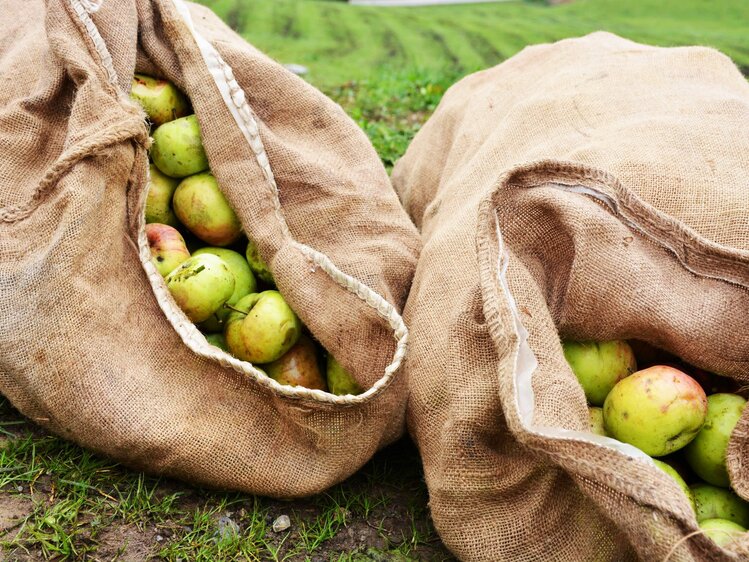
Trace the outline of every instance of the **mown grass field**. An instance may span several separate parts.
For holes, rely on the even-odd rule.
[[[0,555],[3,560],[232,560],[435,560],[450,559],[428,520],[427,497],[417,454],[411,442],[403,441],[378,454],[360,473],[327,493],[304,500],[285,502],[234,493],[197,489],[178,482],[141,475],[45,433],[19,415],[6,401],[0,399]],[[308,65],[308,80],[339,102],[369,135],[387,167],[392,165],[433,110],[450,84],[471,71],[499,63],[528,44],[551,41],[604,28],[636,40],[661,45],[703,44],[717,47],[733,57],[745,74],[749,74],[749,4],[744,0],[703,1],[699,0],[582,0],[552,8],[539,1],[418,8],[389,8],[353,7],[336,0],[202,0],[248,40],[281,62]],[[271,529],[273,520],[284,513],[291,518],[291,528],[278,534]]]

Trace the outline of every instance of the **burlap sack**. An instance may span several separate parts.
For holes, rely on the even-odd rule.
[[[276,496],[297,496],[317,492],[352,474],[381,446],[401,435],[404,424],[405,394],[399,371],[408,334],[399,314],[411,281],[420,242],[367,138],[336,104],[243,41],[208,10],[176,0],[57,0],[21,2],[6,0],[0,6],[0,324],[0,389],[19,410],[51,431],[133,466],[199,483]],[[170,78],[191,98],[200,123],[211,168],[249,236],[257,242],[284,295],[316,337],[368,391],[358,397],[337,397],[320,391],[280,386],[249,365],[213,348],[175,305],[150,259],[143,226],[148,134],[143,112],[127,98],[135,70]]]
[[[563,357],[559,338],[592,339],[639,338],[676,353],[691,364],[747,382],[749,373],[749,85],[726,56],[705,48],[655,49],[600,32],[583,38],[529,48],[496,68],[469,76],[451,89],[393,172],[394,185],[423,235],[424,246],[404,314],[410,333],[407,367],[410,395],[407,420],[422,454],[434,523],[448,547],[464,560],[562,561],[645,560],[747,560],[749,540],[732,555],[699,534],[696,519],[679,487],[636,448],[589,433],[585,396]],[[749,500],[749,409],[732,437],[729,468],[735,490]]]

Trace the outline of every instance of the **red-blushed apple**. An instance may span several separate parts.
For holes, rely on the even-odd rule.
[[[619,381],[608,395],[604,404],[604,422],[607,433],[614,438],[637,447],[647,454],[656,457],[669,454],[687,445],[701,429],[707,414],[707,397],[698,383],[683,372],[668,366],[654,366],[638,372]]]
[[[237,216],[221,191],[215,178],[210,172],[193,175],[181,181],[174,194],[172,202],[175,214],[188,229],[199,238],[214,246],[226,246],[238,239],[242,233],[242,228]]]
[[[695,438],[685,449],[685,458],[694,472],[705,481],[716,486],[729,487],[730,481],[726,466],[726,452],[730,437],[746,405],[746,400],[736,394],[713,394],[707,398],[708,409],[705,423]]]
[[[226,321],[225,334],[227,345],[231,353],[241,360],[262,364],[274,361],[288,351],[298,340],[301,334],[302,325],[300,320],[278,291],[264,291],[245,296],[234,305]]]
[[[327,357],[327,366],[326,371],[327,383],[330,393],[337,395],[356,395],[361,394],[364,390],[356,381],[340,364],[330,353]]]
[[[153,144],[150,151],[153,162],[161,172],[170,177],[177,178],[182,178],[205,171],[209,166],[207,157],[201,140],[199,124],[195,115],[190,115],[161,125],[153,133]]]
[[[590,405],[597,406],[602,406],[608,394],[617,382],[630,375],[638,369],[633,351],[626,341],[615,340],[603,342],[581,342],[567,341],[563,342],[563,349],[565,357],[584,390],[587,399]]]
[[[210,253],[192,257],[181,264],[166,277],[166,283],[175,301],[191,321],[197,324],[206,320],[229,299],[233,292],[235,283],[232,273],[222,259]]]
[[[300,386],[312,389],[327,390],[326,382],[319,367],[316,347],[310,338],[302,334],[296,344],[292,347],[278,359],[264,366],[267,375],[283,385]]]
[[[145,231],[153,262],[160,274],[165,277],[178,266],[189,258],[190,254],[180,233],[176,229],[171,226],[157,223],[153,223],[145,225]]]
[[[190,103],[181,91],[173,84],[167,80],[155,78],[140,74],[135,74],[131,86],[131,98],[140,104],[151,122],[156,125],[161,125],[165,123],[190,114]]]

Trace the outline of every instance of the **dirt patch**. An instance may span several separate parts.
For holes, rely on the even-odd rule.
[[[98,536],[96,541],[98,546],[92,560],[127,562],[141,562],[152,559],[157,551],[159,543],[156,539],[156,533],[150,529],[141,530],[135,526],[114,524],[103,530]]]
[[[3,491],[0,495],[0,537],[4,540],[12,540],[18,527],[22,524],[24,520],[33,509],[34,503],[27,497],[15,495]]]

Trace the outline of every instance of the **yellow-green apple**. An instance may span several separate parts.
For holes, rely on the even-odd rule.
[[[604,421],[603,416],[603,409],[600,407],[590,406],[589,411],[590,431],[595,434],[603,436],[607,436],[605,429]]]
[[[701,429],[707,415],[707,398],[702,388],[695,380],[675,368],[658,365],[639,371],[619,381],[610,392],[604,403],[604,422],[607,433],[614,438],[637,447],[649,455],[657,457],[669,454],[687,445]]]
[[[327,361],[326,375],[329,392],[336,395],[357,395],[362,393],[363,389],[356,381],[340,364],[331,354],[328,354]]]
[[[242,228],[237,216],[221,191],[215,178],[210,172],[193,175],[182,180],[175,191],[172,202],[175,213],[179,219],[191,232],[204,241],[214,246],[225,246],[230,244],[241,236]]]
[[[699,483],[690,486],[695,499],[697,520],[699,521],[716,518],[729,520],[744,527],[749,527],[749,504],[730,490],[704,483]]]
[[[278,359],[268,364],[264,365],[267,375],[283,385],[300,386],[312,389],[327,390],[326,382],[319,367],[316,347],[310,338],[302,334],[295,345],[291,348]]]
[[[246,258],[255,276],[263,282],[269,285],[275,285],[275,281],[269,268],[260,255],[257,245],[251,240],[249,240],[246,251]]]
[[[670,465],[657,459],[652,459],[656,466],[671,477],[680,487],[686,496],[693,511],[696,511],[695,499],[692,491],[678,472]]]
[[[712,540],[719,546],[726,547],[740,538],[747,530],[737,523],[723,519],[715,518],[713,519],[706,519],[699,522],[699,526],[711,540]]]
[[[224,351],[228,351],[225,338],[222,333],[213,333],[205,335],[206,339],[210,344],[223,350]]]
[[[633,351],[626,341],[615,340],[603,342],[584,342],[566,341],[562,343],[565,357],[581,385],[590,404],[594,406],[602,406],[608,394],[617,382],[630,375],[638,369]]]
[[[160,125],[184,116],[188,115],[190,111],[190,104],[186,97],[179,91],[175,85],[166,80],[155,78],[140,74],[135,74],[131,86],[131,98],[138,102],[146,113],[153,124]]]
[[[226,303],[228,305],[234,305],[243,297],[256,291],[257,284],[253,274],[248,264],[243,256],[237,252],[229,249],[217,247],[204,247],[192,253],[193,255],[212,254],[221,258],[226,264],[233,275],[235,280],[235,286],[234,291]],[[211,332],[218,332],[223,330],[224,321],[231,310],[226,306],[222,306],[205,322],[201,325],[201,329]]]
[[[191,257],[176,268],[166,278],[166,283],[175,301],[193,323],[200,323],[206,320],[229,299],[233,292],[235,282],[232,274],[228,267],[222,259],[212,254],[204,254]]]
[[[262,364],[274,361],[288,351],[298,340],[301,334],[302,326],[300,320],[278,291],[264,291],[260,293],[253,293],[242,298],[233,306],[225,324],[225,335],[230,352],[241,360]]]
[[[172,197],[180,181],[162,174],[153,164],[150,164],[150,179],[146,198],[145,215],[146,223],[155,223],[166,224],[176,228],[179,224],[176,216],[172,208]]]
[[[153,262],[160,274],[165,277],[178,266],[189,258],[190,254],[180,233],[174,227],[164,224],[152,223],[145,226],[145,231]]]
[[[726,465],[726,452],[731,434],[739,419],[746,404],[746,400],[736,394],[713,394],[707,398],[708,407],[706,420],[704,425],[695,438],[685,449],[685,458],[696,474],[705,481],[716,486],[728,487],[730,483]]]
[[[180,178],[199,173],[208,169],[209,165],[205,151],[201,140],[199,124],[195,115],[190,115],[161,125],[153,133],[153,144],[150,151],[153,162],[163,174],[175,178]]]

